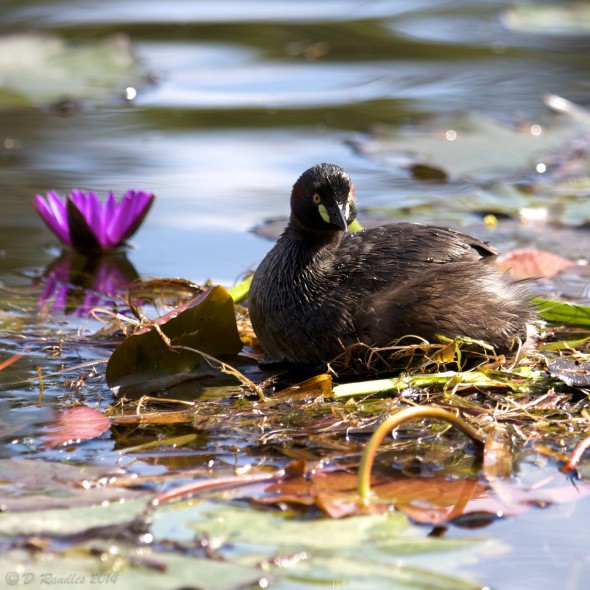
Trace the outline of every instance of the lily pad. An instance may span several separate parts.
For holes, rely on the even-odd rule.
[[[241,563],[267,562],[275,576],[292,580],[295,587],[306,587],[314,580],[316,585],[329,586],[387,588],[412,589],[423,588],[475,590],[481,586],[452,572],[463,561],[471,561],[482,549],[481,539],[431,539],[409,525],[400,513],[392,512],[385,515],[359,516],[338,520],[312,519],[303,520],[287,518],[275,512],[254,511],[232,506],[220,508],[205,504],[198,508],[198,517],[192,523],[186,510],[169,511],[159,517],[177,521],[180,514],[185,513],[185,525],[208,537],[214,544],[239,549]],[[432,569],[424,569],[424,553],[429,553],[429,565],[436,564]],[[157,518],[154,528],[156,534],[159,529]]]
[[[82,467],[61,462],[49,462],[30,459],[0,459],[0,469],[3,481],[0,487],[0,511],[5,512],[36,511],[57,508],[72,508],[81,506],[96,505],[111,501],[119,502],[145,496],[145,491],[85,484],[84,482],[94,482],[123,474],[124,470],[94,466]],[[38,519],[39,526],[48,526],[47,511],[43,519]],[[7,520],[7,515],[0,517],[0,533]],[[20,518],[15,518],[13,522],[18,523]]]
[[[522,2],[510,7],[505,13],[502,20],[507,29],[524,33],[533,34],[569,36],[587,36],[590,32],[590,6],[585,2],[569,2],[562,5],[549,4],[538,2]]]
[[[99,506],[44,511],[41,519],[39,512],[21,512],[17,514],[0,514],[0,531],[3,535],[33,537],[43,548],[43,559],[31,559],[31,555],[24,549],[5,550],[0,558],[0,569],[7,574],[6,578],[11,585],[24,585],[31,589],[51,587],[67,588],[74,584],[76,588],[88,589],[98,587],[127,588],[137,587],[159,590],[195,587],[194,582],[198,580],[200,588],[215,590],[237,590],[256,585],[266,575],[258,568],[222,562],[193,555],[183,555],[169,551],[156,551],[144,542],[150,537],[139,538],[133,526],[145,503],[134,501],[105,503]],[[113,535],[118,534],[116,546],[112,544]],[[144,543],[133,543],[134,538]]]
[[[149,394],[186,380],[218,373],[218,369],[210,364],[199,352],[216,357],[237,354],[243,347],[238,333],[233,301],[227,290],[220,286],[214,286],[210,290],[154,322],[152,326],[144,329],[130,336],[117,347],[109,360],[106,371],[107,383],[117,395],[135,396]]]
[[[405,167],[414,170],[417,165],[428,168],[431,172],[438,170],[440,178],[468,178],[479,181],[485,181],[512,176],[529,176],[538,172],[538,166],[554,153],[565,149],[569,141],[577,137],[583,129],[578,118],[570,117],[553,122],[549,127],[536,124],[524,125],[520,128],[508,126],[472,113],[461,113],[441,117],[419,128],[401,129],[383,125],[374,128],[371,134],[356,141],[355,146],[364,155],[396,168]]]
[[[118,96],[124,96],[125,88],[143,85],[148,81],[148,76],[137,61],[128,37],[122,35],[112,36],[102,40],[73,45],[56,36],[43,34],[16,34],[0,37],[0,108],[25,107],[68,101],[90,101],[94,103],[109,101]]]
[[[8,584],[23,586],[31,590],[74,587],[80,590],[91,590],[95,588],[141,588],[145,590],[176,590],[180,588],[189,588],[213,590],[242,590],[246,588],[266,587],[268,581],[264,573],[258,568],[218,562],[214,560],[161,552],[156,555],[154,551],[146,548],[124,550],[117,546],[120,555],[104,559],[108,552],[108,547],[101,555],[97,550],[93,557],[90,550],[85,555],[76,555],[74,551],[57,553],[45,552],[46,560],[34,560],[23,550],[12,550],[4,553],[0,559],[0,567],[7,575]]]

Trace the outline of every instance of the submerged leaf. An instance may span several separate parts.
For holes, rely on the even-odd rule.
[[[577,486],[562,484],[564,477],[560,474],[544,482],[542,486],[523,487],[517,480],[494,475],[492,482],[473,478],[453,479],[437,476],[413,477],[396,474],[386,476],[381,473],[373,476],[371,503],[361,502],[355,491],[356,477],[354,473],[317,468],[309,475],[282,480],[268,486],[262,491],[253,489],[244,495],[260,505],[285,507],[289,506],[307,510],[315,505],[334,520],[346,517],[378,513],[390,514],[392,506],[414,521],[423,524],[443,525],[453,521],[479,516],[481,523],[487,523],[497,518],[522,514],[536,507],[557,503],[571,502],[590,495],[590,485]]]
[[[217,374],[217,370],[200,355],[196,350],[212,356],[236,355],[242,347],[237,328],[232,298],[222,286],[215,286],[205,293],[170,313],[156,320],[153,325],[130,336],[115,349],[107,365],[106,376],[107,382],[117,395],[131,396],[148,394],[188,379],[206,375]]]
[[[378,448],[386,436],[404,422],[418,418],[432,418],[444,421],[454,426],[471,438],[475,442],[483,445],[483,435],[461,417],[439,407],[426,405],[406,408],[402,409],[386,418],[377,428],[366,445],[359,468],[358,489],[359,494],[363,500],[367,501],[370,495],[370,483],[372,467]]]

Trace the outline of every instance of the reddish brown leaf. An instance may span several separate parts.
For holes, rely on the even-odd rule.
[[[575,265],[575,263],[560,256],[547,251],[532,249],[520,249],[509,252],[498,258],[497,263],[502,267],[508,270],[509,274],[516,279],[539,278],[543,277],[547,278],[551,278],[555,276],[565,269]]]
[[[296,468],[201,480],[166,492],[153,499],[147,507],[151,510],[165,502],[191,495],[223,489],[225,499],[230,494],[258,505],[296,508],[306,511],[315,506],[332,518],[389,511],[392,506],[416,522],[425,524],[444,525],[451,521],[461,521],[472,526],[480,526],[496,518],[518,515],[536,507],[543,507],[549,504],[574,501],[590,495],[590,485],[580,482],[573,486],[560,472],[531,488],[523,488],[510,478],[496,478],[491,484],[475,478],[451,479],[440,477],[417,477],[374,475],[371,482],[372,495],[369,502],[363,502],[357,491],[357,475],[354,471],[331,468],[314,470],[303,475],[300,471],[301,466],[298,462]]]
[[[566,485],[549,487],[550,481],[539,489],[523,489],[510,479],[496,480],[492,486],[474,478],[454,480],[438,477],[425,478],[398,476],[388,478],[382,475],[373,478],[371,488],[374,495],[368,504],[361,502],[357,493],[357,475],[351,472],[338,471],[334,472],[316,472],[310,477],[295,477],[279,481],[264,488],[263,494],[248,496],[254,502],[261,505],[288,506],[306,509],[314,505],[333,518],[376,512],[387,511],[393,506],[416,522],[427,524],[442,525],[466,516],[477,517],[482,523],[500,517],[516,515],[547,504],[574,501],[590,494],[590,486],[581,484],[576,486]]]
[[[45,442],[45,446],[51,448],[74,441],[88,440],[99,436],[110,428],[110,420],[102,413],[86,406],[78,406],[57,412],[56,420],[51,425],[52,430],[46,437]]]
[[[392,504],[418,522],[441,524],[464,514],[466,506],[475,499],[486,496],[487,487],[476,480],[450,480],[442,478],[418,478],[398,477],[392,479],[381,476],[372,478],[372,489],[376,498],[383,502],[372,502],[368,507],[359,501],[357,493],[357,473],[341,472],[317,473],[310,478],[299,477],[281,481],[266,487],[263,498],[256,498],[257,502],[262,504],[287,505],[303,507],[315,504],[328,515],[334,518],[363,513],[388,510]]]

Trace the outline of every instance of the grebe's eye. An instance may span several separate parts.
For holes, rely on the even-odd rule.
[[[318,193],[314,193],[312,197],[313,203],[317,205],[319,205],[321,202],[321,198]]]

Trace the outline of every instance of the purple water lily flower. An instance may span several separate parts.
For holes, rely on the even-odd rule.
[[[40,195],[35,196],[33,205],[51,231],[66,245],[76,250],[84,252],[106,252],[121,246],[138,228],[147,214],[155,198],[153,194],[142,191],[128,190],[118,202],[112,190],[102,205],[95,193],[91,191],[87,193],[73,188],[71,194],[62,199],[56,191],[48,192],[46,198]]]

